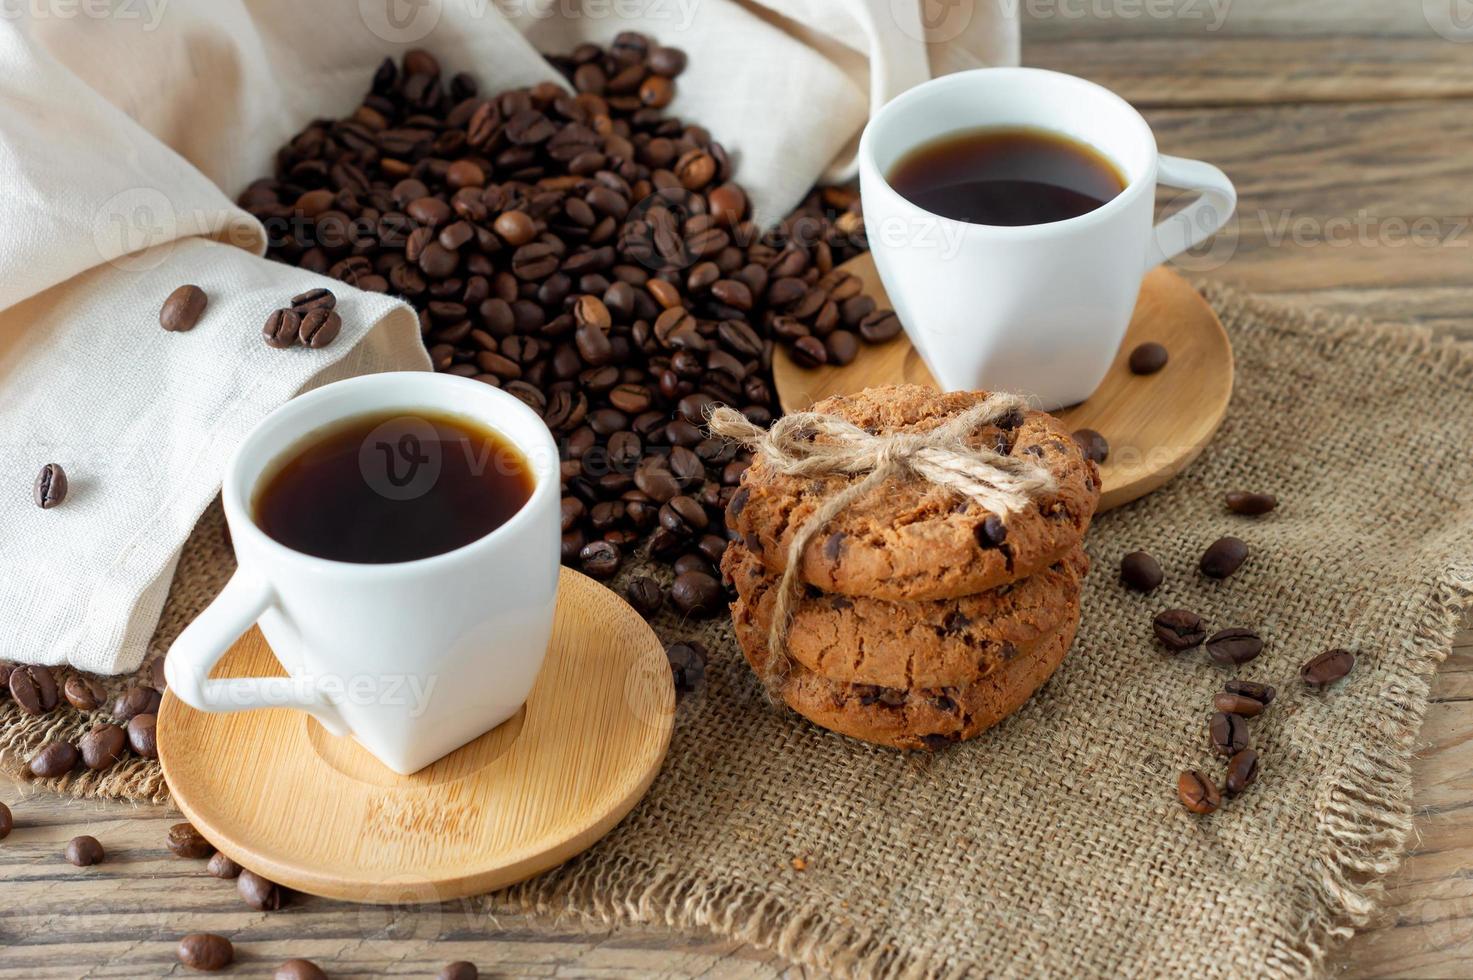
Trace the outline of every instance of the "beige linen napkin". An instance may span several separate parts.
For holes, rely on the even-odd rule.
[[[285,0],[142,0],[132,4],[25,9],[0,21],[0,372],[0,631],[7,638],[3,658],[111,673],[135,669],[156,624],[180,546],[217,490],[229,452],[262,415],[306,388],[357,373],[428,367],[413,312],[402,303],[264,260],[263,229],[231,200],[250,180],[271,172],[275,150],[312,118],[351,112],[380,60],[419,46],[435,52],[448,72],[471,71],[487,92],[559,77],[537,51],[565,52],[584,40],[606,41],[622,30],[641,30],[691,55],[672,113],[707,126],[730,148],[760,219],[779,219],[832,164],[839,174],[873,97],[884,99],[926,76],[928,59],[1010,60],[1016,53],[1016,20],[996,14],[968,16],[960,31],[947,25],[928,51],[925,25],[913,0],[771,0],[763,4],[713,0],[361,0],[328,4]],[[345,329],[335,345],[321,351],[268,349],[258,335],[263,318],[297,291],[328,284],[338,293]],[[205,317],[190,333],[166,334],[156,321],[163,298],[186,281],[202,286],[211,299]],[[72,488],[62,507],[43,511],[31,502],[31,483],[40,467],[53,461],[66,469]]]

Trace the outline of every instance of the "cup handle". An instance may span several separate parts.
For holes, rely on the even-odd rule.
[[[1146,261],[1147,271],[1200,244],[1221,229],[1233,214],[1237,199],[1236,189],[1221,169],[1204,162],[1161,154],[1159,158],[1158,184],[1200,192],[1201,196],[1181,210],[1165,218],[1155,226]]]
[[[254,624],[277,601],[272,587],[244,569],[238,569],[215,600],[178,636],[165,657],[165,675],[169,689],[191,706],[202,711],[222,713],[262,708],[289,707],[309,712],[333,735],[345,735],[348,729],[336,706],[317,691],[290,677],[256,677],[209,680],[209,673],[234,641]]]

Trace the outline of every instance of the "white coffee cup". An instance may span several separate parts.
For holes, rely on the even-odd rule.
[[[1227,222],[1236,204],[1236,192],[1224,173],[1209,164],[1159,154],[1149,125],[1127,102],[1101,86],[1066,74],[1031,68],[988,68],[945,75],[910,89],[879,108],[863,132],[858,157],[868,240],[887,293],[912,342],[939,384],[946,390],[1004,390],[1023,393],[1047,410],[1083,401],[1098,387],[1124,338],[1145,271],[1206,240]],[[1113,163],[1125,179],[1124,191],[1095,210],[1066,220],[1029,226],[988,226],[941,218],[908,201],[891,186],[886,177],[909,150],[949,134],[987,127],[1030,127],[1061,134],[1095,149]],[[1152,226],[1157,182],[1202,194],[1184,209]]]
[[[559,455],[543,420],[515,397],[476,381],[424,371],[368,375],[328,385],[289,401],[262,420],[235,451],[228,465],[221,494],[239,568],[216,600],[177,638],[166,658],[166,679],[174,694],[197,709],[216,713],[287,706],[309,712],[333,735],[350,734],[391,770],[410,774],[509,719],[527,701],[551,637],[559,573]],[[253,519],[251,502],[261,480],[317,430],[353,416],[399,410],[460,416],[496,431],[525,457],[535,482],[530,498],[508,521],[469,544],[429,558],[386,564],[361,564],[323,559],[291,549],[262,532]],[[288,677],[209,680],[209,672],[235,639],[257,622]]]

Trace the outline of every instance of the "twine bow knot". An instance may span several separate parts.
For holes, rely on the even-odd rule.
[[[929,431],[874,434],[838,417],[809,411],[787,414],[765,431],[731,408],[718,406],[708,418],[712,434],[739,442],[764,458],[765,464],[779,474],[810,478],[839,475],[864,476],[828,498],[791,538],[769,630],[770,663],[778,670],[785,662],[786,638],[801,558],[808,544],[837,515],[891,478],[914,478],[955,491],[1004,519],[1026,507],[1034,496],[1054,490],[1056,481],[1038,459],[1007,456],[987,446],[973,447],[967,441],[975,430],[1021,411],[1027,403],[1018,396],[999,392]]]

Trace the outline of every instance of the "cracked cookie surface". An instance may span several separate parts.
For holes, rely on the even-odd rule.
[[[844,511],[814,537],[801,555],[800,578],[824,592],[898,600],[955,598],[982,592],[1046,569],[1078,546],[1089,525],[1099,497],[1099,469],[1084,457],[1063,422],[1046,413],[1027,411],[1000,424],[979,428],[971,441],[1012,455],[1027,454],[1036,458],[1054,475],[1058,489],[1005,520],[952,490],[914,480],[891,479]],[[727,511],[727,524],[770,570],[782,572],[793,537],[826,499],[863,475],[803,478],[776,473],[759,455],[744,475]],[[919,385],[873,387],[855,395],[830,397],[815,404],[812,410],[835,415],[873,432],[926,431],[987,398],[986,392],[941,393]]]
[[[821,727],[865,741],[905,749],[935,750],[957,741],[973,738],[1014,712],[1053,675],[1073,643],[1078,618],[1071,618],[1029,651],[1020,652],[966,687],[897,689],[833,681],[791,661],[777,688],[782,698],[793,710]],[[756,643],[743,642],[739,632],[739,646],[758,675],[763,675],[768,656],[765,635]]]
[[[896,601],[822,593],[811,587],[793,603],[786,653],[804,668],[831,680],[896,688],[965,686],[1055,635],[1065,621],[1078,619],[1081,582],[1090,565],[1083,549],[1077,547],[1058,562],[1024,580],[975,595],[946,600]],[[735,630],[744,645],[766,642],[779,579],[739,542],[729,544],[721,566],[739,593],[732,609]]]

